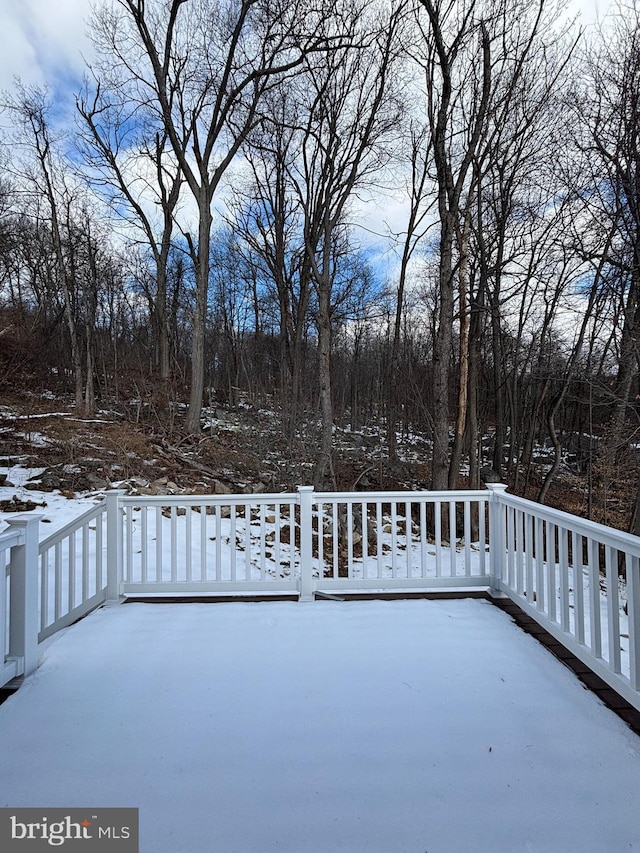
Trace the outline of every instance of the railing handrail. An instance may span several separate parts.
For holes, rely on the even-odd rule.
[[[559,525],[586,537],[599,540],[604,544],[640,557],[640,538],[632,534],[612,528],[567,512],[555,509],[524,498],[502,492],[497,495],[498,502],[530,513],[542,519]]]
[[[125,506],[136,506],[140,505],[151,506],[186,506],[213,505],[217,504],[226,505],[264,504],[285,503],[296,503],[299,499],[298,493],[253,493],[247,494],[175,495],[126,495],[121,497],[121,503]]]
[[[423,490],[366,491],[348,492],[311,491],[313,502],[358,502],[425,501],[486,501],[490,499],[492,492],[481,490],[443,490],[439,491]],[[288,503],[299,502],[300,496],[298,492],[274,492],[270,493],[201,494],[197,495],[178,494],[172,495],[125,495],[120,498],[124,506],[146,505],[179,506],[214,504],[231,505]]]
[[[0,552],[5,551],[17,546],[24,544],[25,538],[25,534],[23,530],[10,530],[0,533]]]
[[[39,553],[42,554],[81,528],[86,524],[98,517],[105,509],[106,504],[103,498],[103,500],[69,522],[61,528],[40,541],[39,546]]]
[[[314,502],[339,502],[343,503],[380,502],[386,503],[396,501],[400,502],[413,501],[442,502],[461,501],[487,501],[491,496],[491,492],[484,490],[442,490],[438,491],[424,490],[405,491],[401,490],[388,491],[338,492],[312,492],[312,498]]]

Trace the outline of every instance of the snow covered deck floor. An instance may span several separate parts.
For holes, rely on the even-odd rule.
[[[40,668],[0,709],[0,806],[135,806],[140,808],[140,853],[515,853],[640,851],[640,739],[548,652],[490,603],[475,600],[195,604],[130,604],[100,610],[48,641]]]

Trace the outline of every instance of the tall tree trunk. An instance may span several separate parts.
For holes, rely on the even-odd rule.
[[[492,374],[493,384],[492,393],[494,404],[494,425],[495,429],[494,436],[493,469],[501,479],[503,475],[504,457],[504,448],[506,435],[505,428],[504,379],[504,371],[505,367],[502,350],[501,323],[499,301],[495,292],[490,299],[491,311],[493,362]]]
[[[438,286],[439,302],[436,337],[434,342],[433,363],[433,435],[432,486],[433,490],[443,490],[448,488],[449,454],[449,393],[454,297],[452,268],[453,264],[453,242],[454,236],[453,215],[447,212],[441,215],[440,261]]]
[[[467,417],[467,406],[469,371],[469,343],[470,317],[467,305],[469,253],[469,242],[471,225],[469,204],[466,211],[460,243],[460,254],[458,274],[459,288],[459,326],[460,330],[459,351],[459,384],[456,423],[450,464],[448,485],[449,489],[456,489],[458,485],[458,480],[462,458],[463,442]]]
[[[200,434],[204,387],[205,365],[205,340],[209,282],[210,256],[210,239],[212,219],[210,208],[211,201],[209,193],[204,189],[199,200],[199,225],[196,274],[196,288],[193,327],[193,338],[191,356],[191,382],[189,402],[184,429],[190,434],[195,435]]]
[[[334,479],[331,458],[333,442],[333,413],[331,379],[331,329],[330,306],[330,283],[326,281],[318,282],[318,347],[321,426],[321,443],[314,473],[314,484],[316,488],[322,488],[325,484],[328,468],[333,481]]]

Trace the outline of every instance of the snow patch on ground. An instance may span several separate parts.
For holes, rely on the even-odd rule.
[[[56,490],[52,492],[26,488],[29,481],[37,479],[46,469],[42,468],[26,468],[19,465],[0,467],[0,474],[5,474],[7,479],[12,485],[0,486],[0,501],[10,501],[15,497],[22,501],[32,501],[38,504],[45,503],[45,507],[38,506],[36,512],[42,516],[40,534],[41,539],[60,529],[83,513],[102,498],[102,493],[91,493],[81,494],[73,498],[65,497]],[[0,511],[0,533],[5,530],[14,513]]]

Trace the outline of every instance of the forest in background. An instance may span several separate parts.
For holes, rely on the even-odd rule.
[[[213,407],[274,410],[290,454],[311,448],[315,486],[342,486],[334,466],[336,427],[382,429],[389,466],[398,462],[398,439],[425,434],[430,488],[479,487],[483,472],[508,482],[514,492],[545,501],[566,459],[583,479],[590,517],[616,489],[629,493],[627,527],[640,532],[640,464],[637,454],[640,303],[640,12],[635,2],[618,4],[599,27],[582,33],[558,2],[518,0],[308,0],[294,5],[282,0],[117,0],[96,5],[88,24],[96,54],[72,103],[60,102],[53,91],[16,84],[1,96],[0,181],[0,391],[6,398],[26,388],[72,394],[81,416],[137,399],[150,429],[196,443]],[[542,446],[548,456],[543,477],[534,465]]]

